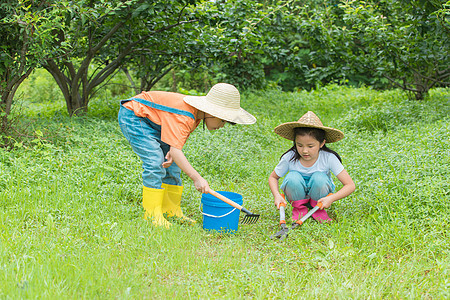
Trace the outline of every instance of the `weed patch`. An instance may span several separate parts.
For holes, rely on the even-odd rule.
[[[447,89],[432,89],[430,98],[421,102],[411,101],[399,90],[381,92],[366,88],[357,89],[331,85],[312,92],[284,93],[274,90],[242,94],[242,106],[256,115],[258,123],[248,126],[227,126],[213,133],[198,128],[191,136],[184,150],[191,163],[215,190],[232,191],[243,195],[244,206],[261,215],[258,224],[240,227],[235,235],[218,235],[202,230],[201,196],[187,177],[183,175],[184,187],[182,207],[185,214],[198,222],[192,227],[175,224],[168,230],[154,227],[143,219],[142,197],[141,163],[122,135],[116,120],[118,108],[117,97],[104,104],[101,97],[93,101],[88,116],[69,118],[53,104],[47,108],[31,101],[24,112],[28,117],[32,138],[15,139],[18,144],[8,149],[0,148],[0,298],[206,298],[358,298],[429,298],[444,299],[449,297],[449,190],[450,141],[449,94]],[[310,219],[283,242],[270,240],[269,236],[278,230],[278,212],[274,207],[267,181],[281,154],[291,147],[291,143],[272,132],[279,123],[298,120],[307,110],[312,110],[328,125],[343,130],[345,138],[331,147],[340,154],[358,189],[352,195],[333,204],[329,211],[334,221],[330,224],[320,224]]]

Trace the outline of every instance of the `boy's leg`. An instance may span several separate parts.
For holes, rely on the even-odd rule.
[[[153,192],[148,192],[154,189],[161,190],[162,179],[165,175],[165,171],[162,165],[164,158],[163,150],[161,149],[160,136],[160,126],[155,124],[147,119],[136,116],[133,111],[121,106],[118,118],[120,127],[125,137],[129,142],[134,152],[141,158],[143,170],[142,176],[144,188],[143,201],[143,205],[146,212],[145,217],[153,217],[155,225],[162,225],[167,227],[171,225],[162,215],[161,209],[163,200],[163,193]]]
[[[164,197],[165,189],[158,189],[150,188],[143,186],[143,196],[142,205],[145,211],[144,215],[144,219],[150,219],[155,226],[163,226],[167,228],[171,227],[171,223],[167,221],[164,217],[162,210],[162,205]]]
[[[183,189],[181,177],[181,169],[177,166],[175,162],[172,163],[169,167],[165,169],[166,173],[163,179],[162,187],[165,189],[165,193],[162,208],[163,213],[165,213],[170,217],[174,216],[179,218],[183,222],[193,224],[197,222],[189,218],[184,215],[182,211],[181,206],[182,193]],[[163,148],[164,157],[170,149],[170,146],[162,142],[162,150]]]
[[[181,174],[181,170],[174,161],[172,164],[167,168],[165,168],[165,174],[162,180],[163,183],[166,184],[171,185],[182,186]],[[161,148],[163,152],[164,159],[165,161],[165,157],[170,150],[170,146],[169,145],[162,142],[161,143]]]
[[[134,152],[141,158],[143,170],[142,177],[144,186],[151,188],[161,188],[162,180],[166,172],[162,165],[164,158],[164,154],[161,147],[160,136],[160,126],[157,125],[145,118],[137,117],[134,112],[122,106],[119,112],[119,125],[124,135],[129,142]]]
[[[183,186],[173,185],[163,183],[162,186],[165,190],[164,197],[162,205],[162,212],[167,214],[167,216],[172,217],[177,217],[182,222],[187,224],[192,225],[196,223],[196,221],[185,216],[181,208],[181,204],[182,196]]]

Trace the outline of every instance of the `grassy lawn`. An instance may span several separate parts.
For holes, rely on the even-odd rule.
[[[313,92],[283,93],[274,90],[242,95],[242,106],[255,115],[259,122],[249,126],[228,126],[213,133],[197,128],[185,147],[186,156],[214,190],[236,192],[243,196],[245,207],[262,215],[255,225],[241,225],[235,235],[221,235],[202,230],[201,196],[187,177],[183,177],[185,186],[182,206],[185,214],[197,221],[197,226],[185,226],[176,223],[168,230],[153,227],[144,220],[140,203],[142,190],[140,162],[123,137],[117,124],[118,100],[94,99],[88,117],[68,118],[62,102],[36,103],[24,97],[25,118],[37,138],[24,143],[17,143],[14,151],[0,150],[0,299],[36,298],[41,299],[136,299],[185,298],[204,299],[216,298],[283,299],[305,298],[374,299],[448,299],[450,295],[450,180],[450,94],[448,89],[432,89],[429,99],[420,102],[407,100],[407,96],[399,91],[380,92],[369,89],[328,86]],[[347,137],[330,147],[339,153],[357,188],[352,195],[333,204],[328,212],[335,221],[330,224],[320,224],[311,219],[290,234],[284,242],[270,240],[269,236],[278,230],[278,212],[274,207],[267,181],[281,154],[292,144],[273,133],[273,128],[280,123],[297,120],[308,110],[314,111],[325,125],[341,129]]]

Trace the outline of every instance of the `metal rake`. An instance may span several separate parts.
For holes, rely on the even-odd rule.
[[[212,190],[210,190],[210,194],[214,196],[228,204],[238,209],[246,214],[240,223],[243,224],[253,224],[257,222],[260,216],[259,214],[255,214],[251,212],[242,206],[222,195]]]

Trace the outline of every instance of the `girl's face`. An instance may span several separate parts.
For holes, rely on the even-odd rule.
[[[296,144],[296,148],[301,157],[302,160],[311,162],[315,162],[319,156],[319,152],[321,148],[325,144],[325,140],[321,143],[311,135],[297,135],[295,139]]]

